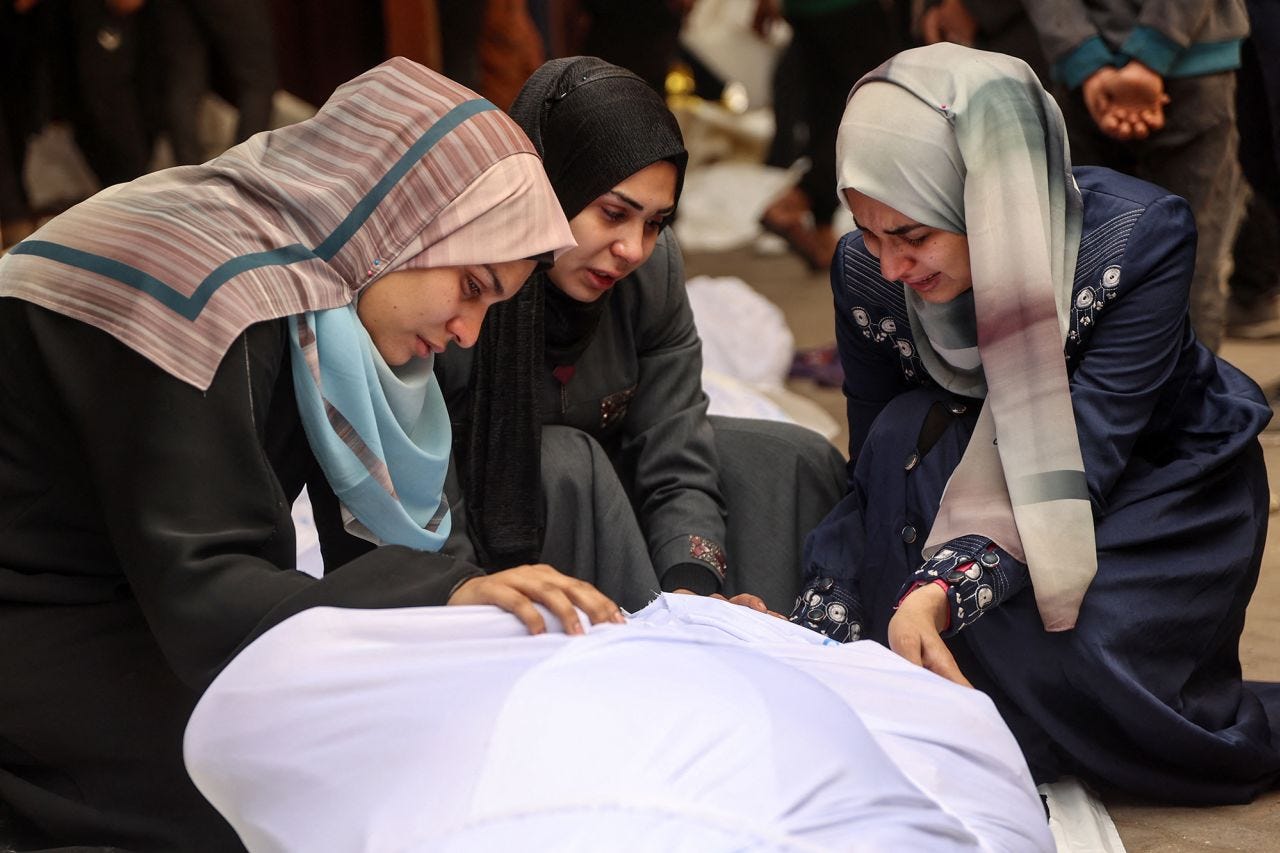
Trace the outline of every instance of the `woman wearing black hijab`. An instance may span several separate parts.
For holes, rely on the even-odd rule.
[[[635,75],[596,58],[581,57],[549,61],[529,79],[510,111],[538,150],[578,244],[499,312],[491,312],[474,355],[450,350],[437,366],[457,425],[458,455],[470,542],[455,534],[450,545],[465,553],[471,546],[498,565],[522,563],[530,555],[594,584],[634,610],[663,590],[715,594],[756,593],[774,610],[788,605],[797,587],[800,542],[842,492],[842,459],[818,434],[794,425],[709,416],[701,382],[701,347],[685,290],[682,256],[668,228],[681,191],[687,157],[677,123],[660,98]]]

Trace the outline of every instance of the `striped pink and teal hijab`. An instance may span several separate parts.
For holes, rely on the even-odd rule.
[[[1094,524],[1062,353],[1082,221],[1082,199],[1072,176],[1064,123],[1058,107],[1023,61],[947,43],[903,52],[863,78],[851,93],[838,138],[838,190],[853,188],[924,224],[967,235],[973,284],[970,304],[931,305],[907,293],[907,309],[919,354],[931,376],[949,391],[987,399],[964,456],[949,482],[924,550],[927,557],[952,538],[968,534],[987,535],[1028,565],[1042,622],[1051,631],[1073,628],[1084,595],[1097,569]]]
[[[199,388],[207,388],[230,343],[253,322],[346,305],[367,282],[426,250],[440,257],[435,265],[514,260],[565,246],[563,220],[544,206],[540,161],[522,131],[499,110],[464,87],[406,59],[396,57],[340,87],[314,118],[254,137],[204,165],[168,169],[105,190],[53,220],[0,261],[0,295],[19,297],[103,329],[171,374]],[[507,234],[498,245],[459,236],[464,225],[450,208],[488,169],[512,157],[536,189],[516,197],[495,184],[491,202],[505,206],[504,228],[491,229],[489,236]]]
[[[573,245],[571,233],[533,147],[515,123],[474,92],[400,57],[387,62],[339,88],[314,118],[256,136],[206,164],[165,170],[104,191],[57,217],[0,260],[0,296],[18,297],[104,330],[170,374],[205,390],[230,345],[252,323],[289,316],[298,404],[310,443],[345,508],[378,540],[423,548],[437,548],[449,529],[442,521],[440,494],[449,448],[448,418],[438,388],[426,383],[421,413],[402,422],[389,409],[370,341],[354,312],[359,290],[396,268],[495,263],[554,253]]]

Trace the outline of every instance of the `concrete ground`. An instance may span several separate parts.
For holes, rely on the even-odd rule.
[[[1280,850],[1280,791],[1273,792],[1244,807],[1178,808],[1110,798],[1105,802],[1129,853],[1174,853],[1182,851],[1243,851],[1269,853]],[[725,252],[687,254],[687,275],[735,275],[745,280],[784,311],[799,348],[828,344],[834,338],[831,296],[826,273],[810,274],[800,262],[789,256],[767,256],[748,248]],[[1273,514],[1259,585],[1249,610],[1240,652],[1246,679],[1280,681],[1280,514]],[[1227,341],[1221,354],[1270,390],[1280,386],[1280,340],[1264,342]],[[840,389],[823,389],[808,381],[792,381],[789,389],[815,400],[844,427],[845,415]],[[1263,435],[1264,452],[1273,485],[1280,487],[1280,423],[1272,423],[1277,428]],[[843,452],[848,435],[844,431],[835,439]]]

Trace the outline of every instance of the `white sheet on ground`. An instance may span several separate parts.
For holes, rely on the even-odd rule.
[[[840,427],[827,412],[811,400],[788,390],[785,384],[794,353],[794,338],[782,310],[741,279],[733,276],[697,276],[687,282],[687,291],[703,350],[702,384],[709,400],[709,414],[799,423],[831,440],[838,434]]]
[[[836,646],[797,626],[713,599],[665,595],[622,626],[599,626],[582,638],[553,633],[528,637],[515,618],[492,607],[306,610],[271,629],[237,656],[202,697],[188,725],[185,747],[188,770],[202,792],[227,817],[251,851],[398,850],[716,851],[721,850],[956,850],[1053,851],[1042,807],[1017,746],[987,697],[944,681],[870,642]]]
[[[687,252],[730,250],[750,243],[761,231],[758,221],[769,202],[798,182],[803,173],[803,168],[784,169],[741,160],[719,162],[690,169],[686,176],[674,229],[682,249]],[[740,121],[740,117],[728,117],[724,120],[731,123]]]
[[[698,335],[701,340],[704,368],[738,379],[750,385],[777,388],[783,387],[794,355],[794,336],[781,309],[740,278],[733,276],[702,276],[689,279],[686,288]]]
[[[1046,799],[1050,814],[1050,827],[1058,853],[1125,853],[1125,847],[1110,816],[1101,800],[1075,777],[1065,777],[1056,782],[1039,786],[1039,791]]]

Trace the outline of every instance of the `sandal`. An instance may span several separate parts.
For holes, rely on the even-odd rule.
[[[837,347],[833,344],[805,350],[799,350],[794,355],[788,376],[794,379],[811,379],[820,387],[834,388],[842,386],[845,378],[843,367],[838,355]]]

